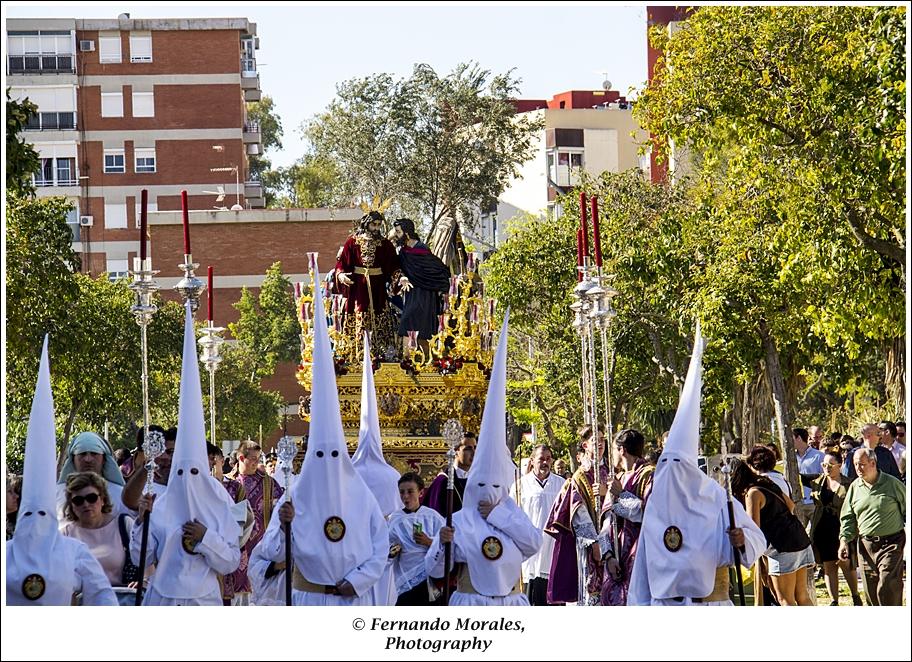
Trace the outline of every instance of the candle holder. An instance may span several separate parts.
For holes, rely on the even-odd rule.
[[[279,440],[276,447],[278,460],[282,463],[282,471],[284,475],[284,488],[286,493],[290,486],[290,477],[292,462],[297,453],[297,447],[292,437],[286,435]]]
[[[209,375],[209,384],[210,400],[209,404],[210,414],[210,439],[212,444],[217,446],[216,439],[215,412],[215,374],[219,364],[222,360],[220,353],[220,347],[225,341],[220,335],[225,329],[221,327],[216,327],[210,319],[202,330],[198,342],[201,348],[200,362],[205,365]]]
[[[189,299],[191,306],[191,310],[194,314],[197,311],[201,294],[206,288],[205,282],[195,276],[195,269],[199,267],[199,263],[193,263],[192,254],[184,254],[184,263],[177,265],[184,271],[184,277],[172,288],[179,293],[185,304]]]
[[[153,295],[159,290],[159,286],[153,277],[159,272],[152,270],[151,258],[142,259],[138,257],[134,257],[132,276],[133,280],[129,286],[135,295],[135,302],[131,309],[140,328],[141,352],[141,383],[143,403],[143,424],[144,440],[149,438],[149,425],[150,418],[149,405],[148,364],[148,347],[147,328],[157,310],[157,306],[153,301]]]
[[[146,435],[144,438],[143,448],[146,459],[146,465],[147,472],[146,481],[144,489],[144,494],[151,494],[154,475],[156,468],[156,459],[165,452],[165,442],[164,435],[155,429],[154,431],[143,431]]]

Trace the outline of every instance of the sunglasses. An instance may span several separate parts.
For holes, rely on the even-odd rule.
[[[81,506],[85,503],[94,504],[100,499],[99,494],[95,493],[92,493],[85,496],[78,495],[71,498],[71,503],[77,507]]]

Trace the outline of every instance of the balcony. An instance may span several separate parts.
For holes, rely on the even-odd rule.
[[[244,184],[244,194],[245,200],[251,208],[265,208],[265,201],[262,183],[255,181],[246,181]]]
[[[24,128],[27,131],[54,130],[76,130],[76,112],[40,112],[30,116]]]
[[[73,54],[41,53],[20,55],[8,55],[8,71],[9,75],[20,74],[48,74],[75,73],[75,63]]]
[[[74,178],[63,178],[55,180],[50,180],[43,177],[40,178],[36,176],[32,178],[36,188],[54,187],[73,187],[78,185],[78,181]]]
[[[246,122],[243,127],[242,139],[245,144],[257,144],[261,143],[261,131],[258,122]]]

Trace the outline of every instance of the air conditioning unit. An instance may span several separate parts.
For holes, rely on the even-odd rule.
[[[80,52],[95,52],[95,44],[94,40],[80,40]]]
[[[79,225],[82,227],[93,227],[93,216],[84,215],[79,217]]]

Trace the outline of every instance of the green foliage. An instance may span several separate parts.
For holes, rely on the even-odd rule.
[[[652,43],[665,51],[665,64],[652,87],[643,93],[634,112],[665,147],[672,142],[699,156],[691,162],[698,212],[694,219],[694,247],[704,255],[707,267],[701,275],[698,309],[741,378],[751,372],[761,350],[754,332],[760,319],[767,323],[781,354],[787,381],[817,383],[821,378],[847,382],[859,376],[858,366],[885,341],[904,335],[905,141],[905,10],[897,7],[756,7],[702,7],[672,36],[656,31]]]
[[[94,279],[75,271],[79,262],[71,247],[72,237],[64,219],[71,205],[61,198],[35,199],[10,196],[7,203],[7,299],[7,371],[6,396],[8,429],[7,458],[13,466],[20,464],[43,334],[50,333],[49,353],[60,444],[78,429],[102,430],[106,420],[125,432],[141,415],[139,328],[129,310],[134,298],[123,281],[113,283],[104,278]],[[160,389],[175,382],[175,370],[179,376],[182,317],[180,307],[169,303],[154,317],[148,332],[153,411],[177,412],[176,390]]]
[[[267,197],[267,207],[276,207],[280,208],[295,207],[311,208],[333,206],[338,199],[339,178],[337,169],[333,163],[322,158],[307,154],[289,167],[281,167],[264,173],[263,182]]]
[[[257,299],[244,287],[239,303],[233,305],[239,312],[238,322],[229,324],[229,329],[247,355],[247,361],[240,362],[250,367],[250,378],[264,379],[273,375],[278,362],[296,362],[299,356],[300,330],[294,308],[291,283],[282,273],[281,262],[276,262],[268,269]]]
[[[256,438],[260,428],[271,431],[279,424],[279,410],[284,404],[281,394],[275,391],[269,391],[262,388],[258,379],[250,377],[254,371],[251,366],[249,348],[240,345],[232,347],[223,345],[222,354],[223,359],[216,373],[216,439],[233,439]],[[204,405],[208,424],[209,398],[208,371],[202,370],[201,377],[203,383]]]
[[[336,164],[339,173],[338,202],[350,202],[351,198],[392,197],[400,212],[428,221],[431,229],[445,215],[465,212],[485,199],[497,196],[520,165],[532,158],[531,137],[542,126],[527,117],[516,116],[510,99],[516,96],[518,82],[510,72],[493,76],[475,64],[459,64],[451,74],[441,78],[428,64],[416,64],[411,78],[398,80],[385,73],[347,81],[338,86],[336,99],[304,128],[316,156]]]
[[[6,90],[6,184],[7,194],[30,195],[34,194],[32,175],[38,171],[40,167],[39,157],[32,145],[28,143],[19,135],[27,123],[29,117],[37,113],[38,109],[36,105],[27,98],[21,101],[13,101],[10,97],[10,88]]]
[[[113,447],[132,446],[142,417],[140,329],[130,309],[135,300],[126,280],[112,281],[75,272],[78,265],[65,219],[69,204],[60,198],[36,199],[9,195],[7,209],[7,319],[6,390],[7,423],[6,456],[10,471],[20,471],[43,334],[50,333],[49,354],[58,433],[58,447],[80,430],[102,431],[108,423]],[[226,348],[216,379],[217,438],[238,438],[277,426],[281,395],[261,388],[260,380],[267,364],[274,368],[276,360],[296,360],[298,342],[290,286],[277,262],[268,273],[256,307],[255,330],[233,348]],[[183,336],[184,308],[179,303],[157,301],[159,308],[147,330],[151,420],[166,426],[177,424]],[[202,388],[208,404],[209,374],[201,369]]]
[[[686,371],[692,325],[685,286],[693,258],[680,243],[680,216],[684,201],[679,193],[648,182],[636,171],[616,175],[608,174],[588,184],[589,194],[598,193],[603,210],[612,210],[602,218],[601,234],[606,273],[615,274],[614,286],[625,294],[615,299],[617,314],[607,338],[615,356],[611,388],[614,429],[629,426],[641,428],[648,437],[657,437],[668,428],[677,400],[677,387]],[[534,420],[543,439],[558,448],[572,450],[576,429],[583,421],[580,390],[580,341],[572,326],[571,291],[575,278],[576,231],[579,225],[577,192],[560,200],[566,212],[560,219],[528,217],[515,218],[508,227],[508,238],[484,265],[486,285],[502,306],[511,306],[511,335],[516,344],[510,355],[511,390],[509,406],[518,421]],[[602,353],[599,341],[596,361],[601,375]],[[600,382],[600,413],[605,410]]]

